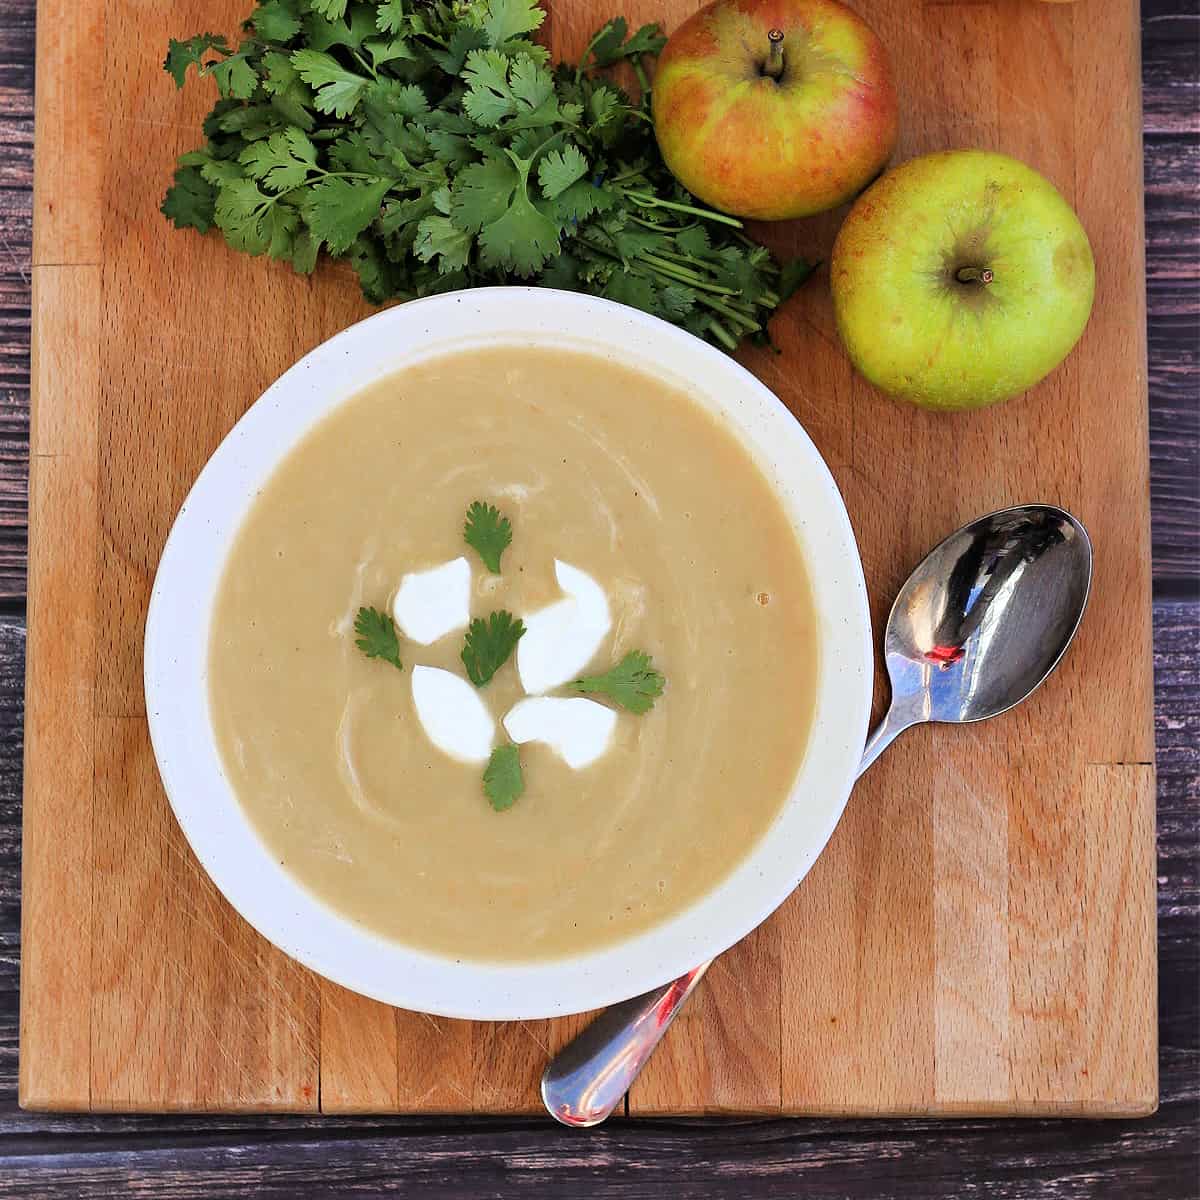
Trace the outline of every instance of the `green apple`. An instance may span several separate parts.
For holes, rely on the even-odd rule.
[[[835,207],[852,198],[881,171],[893,151],[897,130],[897,99],[887,54],[878,37],[860,16],[836,0],[717,0],[690,17],[670,38],[657,64],[651,95],[655,132],[665,163],[688,191],[707,204],[742,217],[771,220],[806,216]]]
[[[838,331],[854,363],[866,378],[889,394],[935,410],[976,408],[1015,396],[1037,383],[1064,359],[1081,335],[1091,312],[1096,281],[1090,243],[1074,211],[1047,179],[1014,158],[986,151],[960,150],[925,155],[888,172],[858,199],[838,234],[831,259],[831,283]]]

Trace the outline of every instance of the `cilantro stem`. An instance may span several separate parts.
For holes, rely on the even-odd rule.
[[[643,217],[631,213],[628,218],[630,222],[654,232],[664,234],[674,235],[696,227],[696,222],[689,222],[685,224],[673,224],[649,220]],[[681,261],[694,261],[691,259],[685,259],[681,257]],[[659,253],[667,254],[660,250]]]
[[[644,252],[629,260],[624,259],[619,253],[588,238],[579,238],[581,242],[595,252],[625,266],[635,274],[645,275],[646,272],[683,283],[697,292],[697,301],[714,310],[718,311],[747,332],[757,332],[762,326],[745,314],[739,311],[728,302],[713,298],[713,296],[730,297],[739,295],[736,291],[690,278],[695,273],[679,274],[671,263],[654,262],[654,256]],[[750,312],[754,311],[753,305],[747,302]],[[635,269],[642,266],[641,272]]]
[[[708,282],[698,272],[683,269],[671,263],[662,260],[652,253],[643,252],[638,255],[638,259],[653,266],[659,273],[696,288],[716,295],[735,296],[739,294],[736,290]]]
[[[647,113],[649,106],[651,86],[645,69],[643,65],[641,55],[636,55],[631,58],[632,66],[640,88],[639,112]]]
[[[727,350],[731,352],[737,349],[737,340],[731,336],[721,323],[714,318],[710,318],[707,323],[707,327],[717,340]]]
[[[701,293],[697,295],[697,302],[723,315],[737,327],[741,328],[746,332],[756,332],[763,328],[760,324],[720,301]]]
[[[647,208],[661,208],[697,216],[738,229],[743,228],[742,222],[736,218],[714,211],[663,199],[644,192],[627,190],[622,192],[625,197]]]

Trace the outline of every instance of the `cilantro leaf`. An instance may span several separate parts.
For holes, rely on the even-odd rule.
[[[613,275],[602,293],[607,298],[654,315],[658,314],[661,302],[658,290],[650,279],[627,270]]]
[[[258,85],[258,76],[254,68],[248,60],[248,50],[240,50],[221,61],[213,63],[205,70],[215,78],[219,94],[224,98],[246,100],[250,99]]]
[[[510,520],[501,514],[496,507],[476,500],[469,507],[464,527],[464,540],[479,553],[480,557],[491,572],[498,575],[501,571],[501,555],[512,541],[512,529]]]
[[[376,18],[376,24],[379,31],[383,33],[398,34],[404,25],[404,0],[382,0],[379,6]]]
[[[611,87],[600,85],[593,90],[587,101],[587,111],[592,123],[598,130],[615,122],[621,113],[623,106],[621,99],[617,92]]]
[[[616,17],[605,24],[592,39],[585,51],[584,62],[590,55],[596,67],[608,67],[623,59],[645,54],[655,55],[661,52],[666,40],[657,24],[644,25],[626,42],[628,28],[626,20],[622,17]]]
[[[380,39],[372,39],[364,42],[363,47],[371,57],[373,67],[377,69],[387,63],[402,60],[412,61],[416,57],[414,52],[403,38],[395,38],[390,40]]]
[[[642,26],[627,40],[621,49],[623,58],[642,54],[659,55],[668,40],[657,23],[650,23]]]
[[[516,127],[533,124],[539,125],[551,123],[558,117],[557,105],[553,102],[554,82],[550,73],[525,53],[511,57],[494,50],[477,50],[468,55],[461,75],[468,89],[462,101],[465,112],[477,123],[486,127],[496,127],[507,118],[518,118],[520,122]]]
[[[301,28],[298,0],[266,0],[261,2],[251,18],[251,22],[257,35],[265,41],[286,42],[298,34]]]
[[[251,177],[262,180],[264,186],[274,191],[285,191],[299,187],[307,181],[310,172],[317,168],[317,150],[304,131],[293,126],[284,131],[272,134],[269,138],[252,143],[239,156],[239,162],[243,164]]]
[[[305,228],[298,231],[293,242],[290,260],[294,269],[299,273],[305,275],[311,274],[315,267],[320,246]]]
[[[524,623],[506,610],[493,611],[488,618],[474,618],[469,625],[461,655],[468,677],[477,688],[485,686],[509,658],[525,631]]]
[[[486,126],[496,126],[505,117],[515,113],[516,105],[508,80],[509,58],[495,51],[472,51],[468,56],[461,75],[469,88],[463,99],[464,109],[476,123]]]
[[[366,39],[377,34],[376,11],[371,3],[357,3],[348,9],[345,19],[327,19],[315,11],[310,13],[304,20],[304,33],[308,48],[317,51],[326,51],[335,46],[344,46],[351,50],[359,48]]]
[[[413,247],[414,252],[423,262],[431,262],[437,259],[439,274],[462,269],[469,261],[472,239],[470,234],[457,228],[446,215],[431,215],[422,219],[417,226],[417,235]],[[493,570],[499,572],[498,564]]]
[[[811,263],[799,255],[784,264],[780,273],[777,288],[781,303],[786,300],[807,280],[820,264],[816,262]]]
[[[542,267],[559,249],[559,226],[532,203],[527,192],[527,177],[531,162],[513,156],[506,158],[493,158],[463,168],[457,176],[452,194],[451,215],[456,225],[468,232],[479,234],[480,262],[489,267],[500,266],[522,276],[529,276]]]
[[[214,222],[214,208],[217,190],[204,177],[201,170],[195,166],[186,165],[178,168],[174,174],[174,185],[167,191],[161,206],[162,213],[173,221],[176,228],[194,227],[202,233],[207,232]]]
[[[197,162],[202,176],[210,184],[218,188],[231,181],[245,177],[245,172],[236,160],[212,158],[205,154],[199,157],[203,160]],[[185,160],[186,156],[180,158],[182,164]]]
[[[578,692],[603,694],[628,711],[641,715],[648,711],[663,692],[665,684],[665,677],[653,667],[651,657],[640,651],[630,651],[619,663],[602,675],[590,676],[576,680],[571,686]]]
[[[516,104],[518,115],[526,114],[535,115],[538,119],[552,118],[553,113],[541,107],[555,94],[552,74],[527,54],[520,54],[513,59],[509,74],[509,83],[512,96]]]
[[[519,747],[510,743],[494,747],[483,776],[484,792],[494,811],[504,811],[512,806],[525,790]]]
[[[531,277],[556,254],[559,248],[559,227],[532,204],[523,184],[512,197],[511,205],[502,217],[482,229],[479,234],[480,260],[484,266],[504,268],[523,278]]]
[[[617,202],[612,192],[581,178],[570,186],[555,199],[554,210],[560,220],[579,223],[596,213],[611,210]]]
[[[398,669],[403,669],[399,653],[399,642],[393,618],[372,607],[360,607],[354,620],[354,631],[358,635],[354,644],[369,658],[378,658],[390,663]]]
[[[334,21],[344,17],[349,0],[308,0],[309,7],[329,21]]]
[[[182,42],[174,39],[169,40],[168,52],[163,67],[173,78],[178,89],[184,86],[187,69],[194,66],[199,70],[203,68],[203,55],[209,51],[214,50],[227,55],[231,50],[224,36],[211,33],[205,33]]]
[[[538,29],[544,21],[545,13],[537,0],[489,0],[483,7],[482,28],[491,47],[498,48],[513,39]]]
[[[257,182],[251,179],[227,181],[218,191],[215,206],[215,223],[222,230],[229,246],[253,255],[264,253],[271,244],[274,233],[273,223],[269,217],[275,207],[274,198],[261,193]]]
[[[587,168],[587,160],[575,145],[569,144],[561,150],[553,150],[544,155],[538,165],[538,179],[543,195],[549,200],[555,199],[586,174]]]
[[[345,254],[358,276],[364,297],[375,303],[381,303],[394,293],[395,287],[392,269],[377,240],[360,235]]]
[[[456,28],[444,50],[434,48],[429,50],[429,56],[436,65],[448,75],[455,76],[460,75],[467,57],[472,51],[486,48],[488,44],[488,36],[484,30],[469,25],[462,25]]]
[[[379,214],[383,198],[394,182],[390,179],[363,182],[334,177],[328,177],[309,187],[304,200],[304,215],[313,237],[319,243],[324,242],[333,254],[343,253]]]
[[[342,67],[333,56],[322,51],[308,50],[299,50],[291,55],[292,65],[304,81],[316,89],[316,107],[321,112],[343,118],[349,115],[355,108],[361,95],[369,80]]]

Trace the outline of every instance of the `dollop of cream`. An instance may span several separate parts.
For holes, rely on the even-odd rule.
[[[518,702],[504,718],[503,724],[511,739],[518,744],[534,741],[546,743],[573,769],[587,767],[607,751],[617,719],[615,711],[603,705],[584,698],[529,697]]]
[[[417,714],[426,735],[435,746],[451,757],[467,763],[483,763],[489,758],[495,736],[495,722],[476,690],[468,682],[449,671],[425,666],[415,666],[411,673],[412,694]]]
[[[452,631],[465,627],[469,622],[469,612],[471,579],[470,565],[465,557],[460,557],[426,571],[404,574],[393,604],[393,615],[404,636],[422,645],[431,644]]]
[[[537,695],[577,677],[593,657],[612,625],[607,596],[599,584],[582,570],[555,559],[556,578],[566,598],[524,617],[526,632],[517,647],[517,669],[524,690],[531,695]]]

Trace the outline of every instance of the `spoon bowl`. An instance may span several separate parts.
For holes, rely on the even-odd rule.
[[[1056,667],[1078,629],[1090,592],[1093,562],[1091,542],[1082,525],[1067,511],[1052,505],[1034,504],[999,510],[970,523],[937,545],[916,568],[898,594],[887,623],[883,649],[893,698],[884,720],[869,737],[859,769],[860,776],[903,730],[922,722],[971,723],[999,715],[1025,699]],[[660,988],[610,1007],[550,1062],[542,1079],[542,1099],[551,1115],[568,1126],[591,1126],[603,1121],[614,1110],[707,969],[707,962]]]
[[[892,689],[892,702],[885,719],[867,741],[860,775],[901,731],[921,722],[972,723],[999,715],[1026,699],[1056,667],[1078,629],[1090,592],[1093,561],[1091,542],[1081,523],[1057,506],[1034,504],[995,511],[961,528],[934,548],[917,567],[900,590],[889,616],[884,639],[885,662]]]
[[[885,657],[894,697],[927,693],[926,721],[973,722],[1001,714],[1028,696],[1053,671],[1076,632],[1090,591],[1093,552],[1085,530],[1068,512],[1050,506],[1032,505],[993,513],[961,529],[936,547],[907,581],[896,600],[886,629]]]

